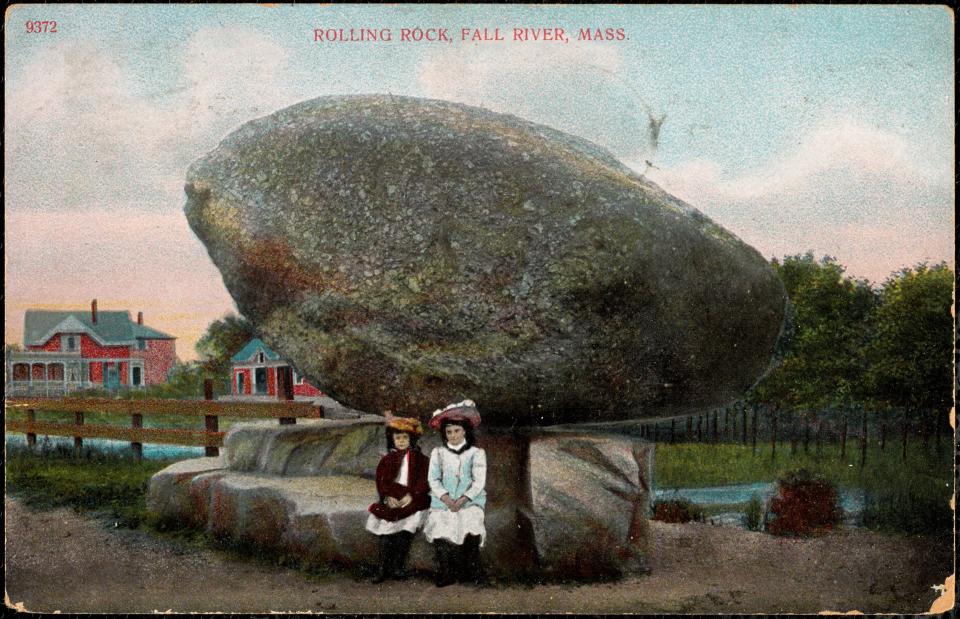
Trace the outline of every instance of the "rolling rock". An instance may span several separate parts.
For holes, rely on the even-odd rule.
[[[385,449],[383,420],[320,420],[279,427],[275,424],[240,424],[226,435],[224,456],[176,462],[151,478],[146,505],[155,517],[171,526],[205,528],[215,536],[294,557],[306,565],[373,565],[377,555],[375,536],[365,531],[369,505],[376,500],[375,469]],[[650,548],[647,518],[651,502],[652,443],[626,437],[545,429],[508,430],[490,427],[479,439],[488,456],[486,523],[488,537],[480,556],[489,574],[504,579],[550,577],[592,579],[645,571]],[[418,534],[411,549],[410,568],[433,571],[433,551],[423,536]],[[437,433],[425,435],[421,447],[425,454],[439,444]]]
[[[356,409],[416,415],[467,397],[482,403],[487,424],[534,425],[622,420],[729,403],[768,371],[784,325],[787,299],[783,287],[761,254],[693,209],[622,165],[604,150],[588,141],[513,117],[448,102],[386,96],[344,96],[312,99],[243,125],[188,169],[185,210],[190,226],[207,247],[240,311],[260,328],[264,340],[337,400]]]

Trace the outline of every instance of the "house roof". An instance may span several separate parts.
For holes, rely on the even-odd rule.
[[[280,360],[280,356],[266,345],[260,338],[253,338],[238,352],[230,358],[232,362],[241,362],[249,360],[258,350],[262,350],[266,359],[275,360]]]
[[[138,339],[177,339],[172,336],[142,325],[138,325],[130,319],[129,311],[97,311],[98,322],[94,325],[89,310],[63,311],[37,310],[26,310],[24,320],[24,340],[26,345],[41,345],[58,332],[87,332],[103,344],[132,344]]]

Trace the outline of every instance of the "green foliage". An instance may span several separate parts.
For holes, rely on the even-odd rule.
[[[792,304],[791,332],[781,364],[748,393],[747,400],[790,410],[844,409],[859,404],[871,407],[906,408],[914,414],[942,415],[952,403],[953,322],[951,310],[954,273],[943,263],[932,266],[923,263],[890,276],[878,291],[864,280],[850,278],[832,257],[815,258],[811,252],[772,261],[772,266],[783,282]]]
[[[904,269],[886,280],[880,292],[881,303],[874,312],[875,329],[867,351],[869,368],[866,374],[868,387],[873,399],[889,406],[942,413],[949,410],[952,401],[953,323],[951,312],[954,274],[944,263],[932,266],[921,264],[915,267]]]
[[[20,497],[29,505],[47,508],[67,505],[83,512],[91,511],[106,515],[115,520],[118,525],[133,528],[139,526],[146,516],[145,493],[150,477],[171,461],[149,460],[135,461],[133,457],[122,454],[101,452],[87,447],[77,456],[72,447],[50,444],[44,440],[34,452],[25,446],[7,445],[6,477],[7,491]]]
[[[764,528],[765,517],[763,501],[758,494],[753,494],[745,507],[746,523],[748,530],[755,531],[760,531]]]
[[[864,516],[864,525],[869,528],[885,531],[911,533],[915,534],[936,532],[945,533],[951,532],[953,527],[953,513],[949,505],[949,493],[946,489],[938,493],[931,493],[924,489],[910,485],[906,487],[878,488],[867,492],[866,496]]]
[[[773,260],[772,265],[784,284],[793,306],[793,331],[787,353],[781,364],[752,391],[749,397],[753,402],[771,402],[786,407],[802,407],[819,408],[852,402],[862,386],[863,364],[862,351],[869,337],[869,318],[878,298],[867,281],[852,279],[844,275],[844,268],[829,256],[818,260],[809,252],[804,255],[787,256],[781,262]]]
[[[230,314],[221,319],[212,322],[205,333],[197,342],[195,347],[200,359],[200,366],[206,378],[214,378],[215,384],[215,393],[230,393],[229,375],[231,364],[230,359],[235,354],[252,338],[257,337],[257,333],[253,325],[245,318]]]

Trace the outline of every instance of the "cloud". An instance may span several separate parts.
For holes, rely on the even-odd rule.
[[[177,54],[179,83],[159,94],[144,96],[139,74],[114,60],[114,53],[89,42],[66,42],[39,52],[9,86],[7,113],[8,208],[96,209],[106,200],[120,200],[127,206],[145,210],[179,208],[182,198],[182,183],[186,166],[240,123],[290,103],[289,80],[285,80],[286,58],[284,50],[266,36],[250,27],[200,28]]]
[[[138,71],[117,61],[119,55],[92,43],[64,42],[40,51],[7,85],[7,106],[5,222],[6,226],[5,341],[21,341],[24,308],[42,306],[76,306],[98,297],[103,308],[146,310],[150,325],[179,337],[178,352],[182,358],[194,358],[193,344],[210,321],[233,309],[233,304],[202,244],[191,232],[182,213],[184,175],[188,165],[240,123],[291,103],[285,52],[268,37],[251,28],[218,27],[197,30],[179,52],[174,50],[176,82],[160,93],[143,94],[157,83],[144,83]]]
[[[620,154],[635,152],[642,145],[648,144],[647,103],[624,76],[624,62],[620,50],[609,44],[571,41],[567,43],[533,45],[508,41],[502,43],[478,45],[465,44],[441,50],[425,57],[417,71],[417,82],[425,96],[449,100],[515,115],[587,138]]]
[[[696,159],[661,169],[650,169],[645,175],[668,191],[684,199],[770,257],[803,252],[808,249],[835,256],[855,274],[879,281],[895,270],[922,260],[951,260],[953,244],[953,216],[952,167],[940,151],[927,145],[916,144],[905,136],[841,116],[822,121],[797,139],[795,148],[757,168],[735,176],[726,175],[723,166],[715,161]],[[639,157],[627,163],[642,173],[646,166]]]

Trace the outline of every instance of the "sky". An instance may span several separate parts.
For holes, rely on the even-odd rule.
[[[811,251],[835,257],[851,275],[880,283],[893,272],[921,261],[954,262],[954,15],[937,6],[590,6],[18,5],[5,14],[5,343],[21,343],[25,309],[85,309],[95,297],[101,310],[143,311],[148,325],[177,337],[177,354],[185,361],[196,357],[194,345],[209,323],[237,309],[202,244],[191,232],[183,214],[185,169],[239,125],[306,99],[333,94],[378,93],[444,99],[520,116],[591,140],[771,258]],[[389,28],[392,41],[316,42],[314,31]],[[564,28],[567,40],[512,42],[513,28]],[[402,28],[446,29],[450,41],[400,41]],[[580,28],[623,30],[623,39],[577,41]],[[461,29],[499,32],[504,41],[461,40]],[[656,140],[650,132],[650,119],[664,119]]]

